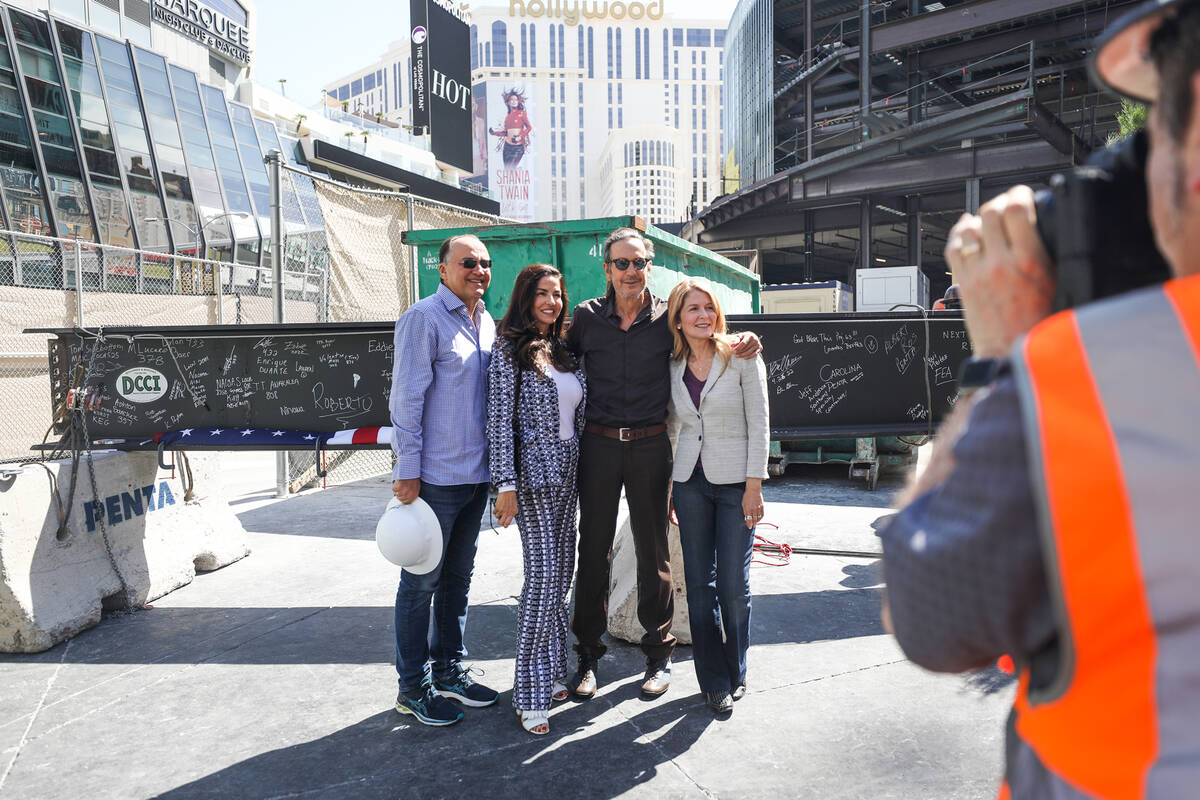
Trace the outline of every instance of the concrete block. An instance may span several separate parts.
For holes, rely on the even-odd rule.
[[[50,474],[55,475],[64,507],[71,495],[71,460],[46,462],[48,470],[29,464],[19,473],[0,476],[0,652],[41,652],[100,622],[102,608],[138,607],[191,582],[197,571],[214,570],[249,554],[246,533],[227,502],[217,453],[189,453],[194,496],[187,500],[179,472],[159,469],[156,453],[108,453],[93,455],[98,498],[94,498],[85,460],[81,458],[68,526],[60,533],[58,505],[51,490]],[[109,560],[100,523],[103,517],[113,559]]]
[[[610,635],[636,644],[640,642],[645,630],[638,618],[635,550],[627,505],[622,501],[620,505],[611,563],[608,630]],[[691,644],[691,639],[683,563],[677,526],[669,523],[668,536],[674,597],[674,617],[671,631],[680,644]]]

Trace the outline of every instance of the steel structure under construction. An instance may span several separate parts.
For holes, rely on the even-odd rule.
[[[949,283],[942,254],[947,232],[958,217],[1017,182],[1043,187],[1051,175],[1079,163],[1115,133],[1119,100],[1098,90],[1086,70],[1091,41],[1111,22],[1135,5],[1135,0],[783,0],[741,0],[731,20],[726,50],[727,138],[730,148],[723,194],[700,213],[694,229],[699,242],[718,250],[757,250],[765,284],[837,279],[853,284],[856,268],[921,265],[936,297]]]

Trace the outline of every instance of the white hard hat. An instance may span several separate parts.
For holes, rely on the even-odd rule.
[[[435,513],[425,501],[418,498],[408,505],[393,496],[376,526],[376,540],[379,550],[387,560],[414,574],[425,574],[431,572],[440,562],[442,555],[442,531]]]

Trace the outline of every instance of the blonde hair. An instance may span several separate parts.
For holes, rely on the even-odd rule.
[[[708,296],[712,303],[717,316],[713,338],[717,354],[722,358],[723,364],[727,366],[732,354],[731,339],[726,332],[726,319],[718,298],[710,282],[703,278],[685,278],[675,285],[668,298],[668,320],[674,344],[672,356],[676,360],[684,360],[691,352],[690,345],[680,329],[682,311],[686,297],[693,290],[701,291]]]

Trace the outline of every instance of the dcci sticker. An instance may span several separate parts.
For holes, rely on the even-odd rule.
[[[117,390],[121,397],[136,403],[148,403],[156,401],[164,395],[168,388],[168,380],[165,375],[158,371],[147,367],[135,367],[122,372],[117,380]]]

